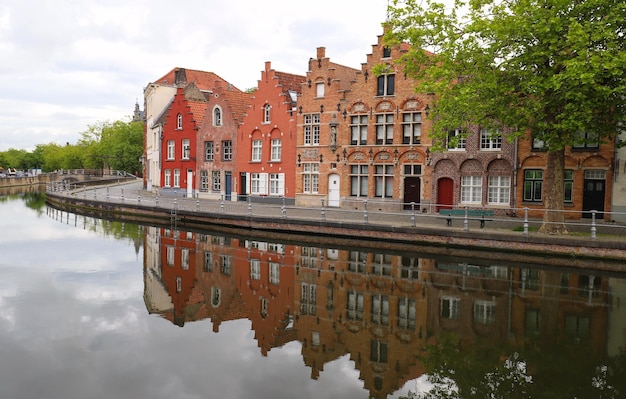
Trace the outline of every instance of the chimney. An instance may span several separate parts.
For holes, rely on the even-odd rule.
[[[318,59],[325,58],[325,47],[318,47],[317,50],[317,57]]]
[[[183,87],[186,86],[187,81],[186,80],[186,72],[184,68],[180,68],[175,71],[175,78],[174,82],[175,86],[179,87]]]

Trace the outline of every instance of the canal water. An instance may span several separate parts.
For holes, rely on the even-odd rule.
[[[174,226],[140,226],[66,213],[46,207],[44,195],[35,192],[0,197],[0,398],[368,398],[396,398],[419,394],[425,397],[503,398],[626,398],[626,276],[593,270],[593,261],[582,271],[508,262],[494,265],[477,259],[388,252],[359,247],[323,248],[308,243],[276,242],[242,236],[225,236],[209,231],[180,231]]]

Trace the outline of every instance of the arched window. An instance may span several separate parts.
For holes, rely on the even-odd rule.
[[[182,114],[179,113],[177,116],[177,129],[182,129],[182,122],[183,124],[182,119],[183,121],[182,117]]]
[[[221,110],[219,107],[215,107],[213,111],[213,125],[216,126],[221,126],[222,124],[222,115]]]

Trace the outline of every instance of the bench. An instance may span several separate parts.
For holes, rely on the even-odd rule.
[[[480,223],[480,228],[484,228],[485,222],[493,220],[486,218],[491,218],[495,215],[493,210],[481,209],[440,209],[439,214],[443,216],[446,220],[448,226],[452,226],[452,218],[463,218],[467,215],[468,220],[478,220]]]

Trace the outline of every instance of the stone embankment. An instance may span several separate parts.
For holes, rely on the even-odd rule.
[[[481,228],[473,224],[471,232],[459,227],[446,227],[445,222],[431,215],[381,214],[358,215],[337,210],[290,207],[212,200],[159,197],[142,189],[140,183],[102,188],[85,188],[79,191],[47,192],[47,204],[63,211],[142,224],[149,224],[185,230],[206,231],[234,235],[243,235],[267,241],[295,242],[337,248],[368,248],[398,252],[408,252],[440,257],[472,257],[494,264],[560,266],[575,269],[591,267],[609,272],[626,272],[626,241],[621,228],[617,234],[603,235],[593,239],[585,235],[553,236],[536,233],[524,234],[514,229],[523,222],[516,218],[498,226]]]

